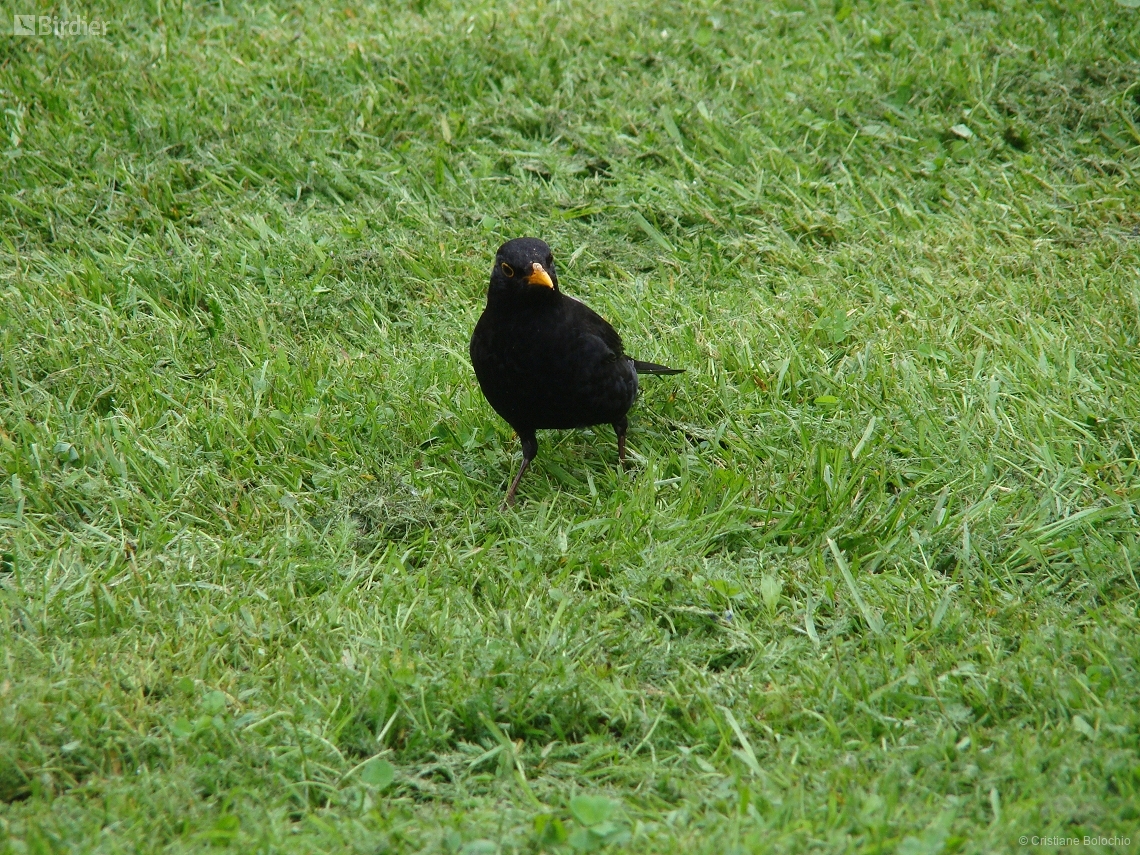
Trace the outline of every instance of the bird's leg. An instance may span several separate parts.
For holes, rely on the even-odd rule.
[[[524,456],[522,463],[508,490],[505,500],[505,505],[512,506],[515,504],[515,493],[523,475],[529,466],[530,460]]]
[[[617,438],[619,459],[619,465],[624,466],[626,451],[626,435],[628,427],[628,421],[624,416],[620,421],[613,424]]]
[[[523,452],[523,461],[508,490],[505,500],[506,505],[513,506],[515,502],[515,496],[517,488],[530,463],[537,454],[538,446],[536,438],[533,431],[528,434],[519,433]]]

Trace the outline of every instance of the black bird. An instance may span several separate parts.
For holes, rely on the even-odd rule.
[[[537,453],[536,429],[570,429],[605,423],[613,424],[618,439],[619,461],[624,462],[628,412],[638,394],[638,374],[679,374],[684,370],[636,360],[624,354],[621,338],[608,322],[578,300],[560,293],[551,248],[541,239],[524,237],[508,241],[499,248],[491,275],[486,306],[470,341],[470,357],[485,398],[520,436],[524,461],[507,492],[506,503],[513,504],[518,483]]]

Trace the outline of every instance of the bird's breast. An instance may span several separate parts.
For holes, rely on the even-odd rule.
[[[560,317],[489,317],[484,313],[471,340],[471,358],[481,387],[489,402],[514,428],[573,428],[621,420],[637,395],[637,378],[632,363],[623,356],[617,357],[596,335]]]

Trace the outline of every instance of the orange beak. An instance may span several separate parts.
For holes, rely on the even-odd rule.
[[[534,262],[532,265],[532,271],[526,280],[528,284],[537,285],[541,285],[553,289],[554,284],[551,278],[540,263]]]

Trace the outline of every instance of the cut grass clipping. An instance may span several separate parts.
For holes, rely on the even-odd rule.
[[[0,90],[0,852],[185,852],[226,845],[243,852],[995,852],[1088,838],[1103,852],[1140,847],[1140,661],[1137,418],[1140,413],[1140,11],[1114,2],[828,2],[226,3],[189,1],[85,5],[108,34],[2,36]],[[511,512],[498,510],[518,444],[480,395],[465,353],[498,243],[528,233],[551,242],[565,289],[613,320],[639,357],[689,369],[669,383],[649,378],[630,422],[631,468],[620,472],[610,430],[551,433]]]

